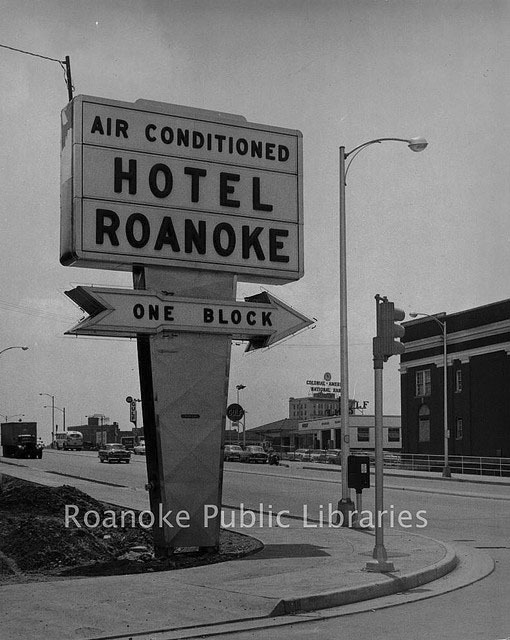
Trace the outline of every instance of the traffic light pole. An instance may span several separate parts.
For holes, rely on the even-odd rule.
[[[375,422],[375,546],[373,552],[373,557],[375,561],[366,563],[366,570],[374,572],[394,572],[395,568],[392,562],[387,559],[387,552],[384,545],[384,528],[382,519],[383,509],[383,359],[374,356]]]
[[[384,478],[383,469],[383,365],[392,355],[398,355],[404,353],[405,349],[404,345],[395,339],[404,336],[404,328],[395,322],[405,319],[405,314],[401,309],[396,309],[393,302],[377,294],[375,298],[376,304],[376,314],[377,334],[373,341],[375,408],[375,545],[373,553],[374,562],[367,563],[366,570],[376,572],[391,572],[395,571],[393,563],[389,561],[384,544],[383,509],[383,482]]]

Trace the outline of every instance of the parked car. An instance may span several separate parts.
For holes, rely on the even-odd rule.
[[[225,461],[240,461],[243,451],[242,447],[238,445],[225,445],[223,455]]]
[[[325,463],[326,461],[326,450],[322,449],[315,449],[317,450],[312,450],[310,454],[310,461],[318,463]]]
[[[326,451],[326,463],[329,464],[341,465],[341,449],[330,449]]]
[[[133,451],[135,455],[146,455],[145,441],[141,441],[141,442],[133,447]]]
[[[99,450],[98,455],[100,463],[109,462],[107,463],[116,462],[121,462],[130,463],[131,453],[121,444],[112,443],[103,445]]]
[[[268,454],[264,450],[262,446],[250,445],[245,448],[241,453],[240,462],[254,462],[267,463],[268,459]]]
[[[302,461],[310,461],[311,457],[311,454],[312,450],[308,449],[298,449],[293,452],[290,452],[288,456],[289,460]]]

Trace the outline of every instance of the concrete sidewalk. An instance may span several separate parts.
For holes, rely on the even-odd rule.
[[[187,629],[236,621],[248,621],[341,605],[405,591],[439,578],[456,568],[457,558],[452,547],[423,536],[392,530],[385,531],[385,545],[396,572],[384,574],[366,572],[365,566],[372,556],[374,537],[370,532],[324,526],[306,526],[299,520],[282,518],[282,523],[289,527],[266,526],[238,530],[261,540],[266,547],[260,552],[239,560],[182,570],[115,577],[78,579],[0,586],[1,636],[7,640],[47,637],[56,640],[67,638],[87,639],[133,637],[155,640],[179,636]],[[140,510],[147,508],[146,492],[73,479],[73,485],[97,499]],[[66,483],[66,479],[44,472],[0,462],[0,473],[56,486]]]

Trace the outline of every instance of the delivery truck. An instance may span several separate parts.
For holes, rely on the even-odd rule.
[[[38,444],[37,435],[37,422],[8,422],[0,424],[0,443],[2,447],[2,454],[5,457],[28,458],[42,458],[42,447]]]

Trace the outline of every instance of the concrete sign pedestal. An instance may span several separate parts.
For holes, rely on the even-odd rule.
[[[161,555],[167,554],[177,547],[218,547],[223,463],[222,452],[231,346],[231,336],[197,333],[161,333],[138,339],[139,359],[151,509],[154,515],[171,513],[167,518],[173,527],[164,522],[155,522],[156,551]],[[135,288],[146,288],[188,297],[234,299],[236,278],[229,274],[147,268],[135,274]]]

